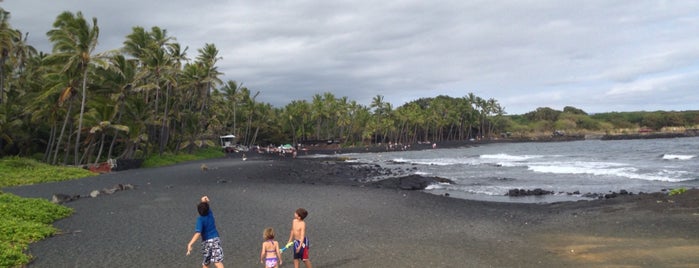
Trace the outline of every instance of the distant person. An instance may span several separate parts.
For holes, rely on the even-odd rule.
[[[209,206],[209,199],[207,196],[203,196],[200,203],[198,204],[197,209],[200,216],[197,219],[195,227],[195,233],[187,246],[187,251],[186,255],[190,255],[194,243],[201,237],[202,252],[203,256],[202,267],[208,268],[211,263],[214,263],[215,267],[219,268],[223,268],[224,266],[222,262],[224,257],[218,232],[216,228],[214,216]]]
[[[265,240],[262,244],[262,249],[260,255],[260,263],[264,264],[266,268],[278,268],[282,263],[281,253],[278,242],[274,240],[275,236],[274,228],[266,228],[263,232],[263,239]]]
[[[432,149],[436,149],[437,147],[436,143],[433,143],[432,145]]]
[[[306,224],[304,220],[307,217],[308,213],[304,208],[300,208],[295,211],[294,218],[292,222],[292,226],[288,242],[289,243],[293,241],[294,243],[294,257],[293,259],[295,268],[299,268],[299,261],[303,261],[306,268],[312,268],[311,262],[309,258],[309,244],[308,240],[306,236]]]

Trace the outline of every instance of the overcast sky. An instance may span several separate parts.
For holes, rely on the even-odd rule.
[[[29,34],[29,43],[41,51],[50,52],[51,46],[45,35],[61,11],[82,12],[86,18],[96,17],[100,28],[99,51],[121,48],[125,39],[134,26],[163,28],[183,46],[189,46],[188,57],[194,58],[205,43],[214,43],[220,52],[219,70],[225,74],[221,79],[241,82],[253,92],[261,92],[257,99],[281,108],[292,100],[311,99],[314,94],[330,92],[368,106],[377,94],[397,107],[415,99],[440,95],[462,97],[471,92],[480,97],[497,99],[508,114],[522,114],[543,106],[561,110],[566,106],[573,106],[591,113],[616,111],[699,110],[699,1],[588,0],[582,1],[539,0],[521,1],[373,1],[362,0],[340,1],[274,1],[176,0],[160,1],[138,0],[103,1],[65,0],[4,0],[0,5],[11,14],[10,25]]]

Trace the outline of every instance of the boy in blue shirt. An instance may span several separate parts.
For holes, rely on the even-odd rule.
[[[200,216],[198,217],[195,229],[195,233],[187,246],[187,251],[186,255],[190,255],[194,243],[201,237],[202,241],[202,250],[203,258],[202,267],[208,268],[211,263],[214,263],[215,267],[219,268],[223,268],[223,252],[220,243],[219,235],[217,231],[213,214],[209,207],[209,199],[207,196],[203,196],[197,207]]]

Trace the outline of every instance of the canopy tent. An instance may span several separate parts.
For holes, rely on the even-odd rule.
[[[285,144],[281,146],[280,147],[280,148],[285,149],[294,149],[292,145],[290,144]]]
[[[220,140],[222,148],[229,148],[233,147],[235,143],[234,142],[236,138],[236,136],[231,134],[228,135],[220,136]]]

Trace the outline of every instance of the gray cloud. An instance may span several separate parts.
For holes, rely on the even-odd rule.
[[[118,49],[133,26],[164,28],[184,46],[189,46],[189,57],[196,57],[196,49],[213,42],[221,52],[220,70],[225,73],[224,80],[236,80],[261,93],[257,99],[280,107],[293,99],[311,99],[313,94],[328,92],[368,105],[374,96],[381,95],[395,106],[420,98],[441,94],[460,97],[472,92],[484,98],[495,98],[512,114],[524,113],[544,106],[560,109],[569,105],[591,112],[648,110],[696,110],[699,55],[696,48],[699,43],[699,4],[688,1],[497,1],[204,1],[78,1],[5,0],[1,5],[12,14],[11,25],[31,34],[30,43],[44,51],[51,50],[44,34],[61,11],[82,11],[86,17],[97,17],[101,30],[100,49]]]

